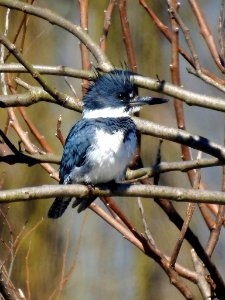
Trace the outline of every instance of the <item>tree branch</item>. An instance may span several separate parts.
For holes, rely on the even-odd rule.
[[[207,138],[196,135],[192,135],[186,131],[178,129],[173,128],[169,128],[165,126],[156,124],[152,122],[143,120],[133,117],[133,119],[138,129],[141,133],[168,140],[178,143],[186,145],[196,149],[214,156],[223,161],[225,160],[225,149],[224,147],[209,140]]]
[[[161,198],[170,199],[179,202],[208,203],[225,204],[225,195],[223,192],[206,190],[196,190],[165,186],[135,185],[123,183],[116,185],[113,191],[105,187],[101,189],[97,187],[90,192],[87,186],[78,184],[66,185],[45,185],[37,187],[28,187],[24,188],[0,191],[0,203],[7,203],[25,201],[63,196],[74,197],[79,197],[81,198],[90,196],[90,194],[97,197],[99,196],[103,197],[112,196],[122,196],[150,198]]]
[[[134,83],[138,86],[142,88],[148,89],[159,93],[163,93],[166,95],[177,98],[184,102],[188,105],[193,106],[197,106],[215,110],[225,112],[225,103],[223,98],[215,97],[208,96],[203,94],[199,94],[182,88],[172,84],[168,82],[162,81],[148,77],[144,77],[139,75],[134,75]],[[53,66],[33,65],[34,69],[36,69],[40,74],[53,75],[75,77],[75,78],[93,80],[96,78],[96,74],[91,71],[79,70],[63,66]],[[12,63],[4,65],[0,64],[0,72],[15,73],[17,72],[28,73],[25,67],[20,64]],[[6,99],[3,101],[7,102]]]
[[[44,19],[49,22],[53,25],[56,25],[62,28],[71,33],[79,39],[90,51],[94,56],[98,62],[98,66],[101,70],[108,71],[112,70],[113,68],[107,57],[105,55],[100,48],[81,27],[72,23],[48,9],[35,6],[24,3],[20,1],[12,0],[0,0],[0,6],[4,6],[9,8],[18,10]]]
[[[220,161],[217,159],[211,158],[213,159],[199,159],[187,161],[162,162],[158,164],[151,167],[142,168],[135,170],[133,170],[129,169],[126,174],[126,179],[130,180],[135,179],[137,179],[143,177],[152,177],[157,174],[162,173],[177,171],[185,172],[189,170],[204,168],[223,165],[224,163]]]

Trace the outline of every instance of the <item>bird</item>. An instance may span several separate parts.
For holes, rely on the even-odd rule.
[[[81,120],[76,123],[71,129],[66,140],[59,170],[60,184],[66,185],[78,183],[94,187],[95,185],[120,182],[124,179],[126,171],[137,149],[138,137],[136,126],[132,119],[132,114],[140,110],[141,106],[147,104],[151,105],[165,103],[166,99],[151,97],[144,97],[138,96],[137,87],[134,83],[134,73],[128,70],[119,69],[115,69],[107,73],[101,74],[98,72],[96,75],[97,79],[91,83],[83,98],[83,103],[84,107]],[[55,199],[48,212],[48,217],[54,219],[61,217],[71,201],[72,197],[60,197]],[[72,207],[78,206],[78,213],[84,210],[94,201],[96,197],[92,196],[88,198],[76,198]]]

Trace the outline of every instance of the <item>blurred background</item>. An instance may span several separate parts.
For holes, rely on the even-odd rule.
[[[127,241],[117,232],[88,209],[78,216],[75,210],[70,209],[57,221],[47,219],[47,211],[53,200],[44,200],[13,204],[6,208],[10,228],[2,221],[1,235],[2,261],[6,256],[12,279],[17,288],[21,288],[26,296],[33,300],[44,299],[60,299],[64,300],[79,299],[127,299],[131,300],[154,299],[183,299],[179,292],[171,285],[167,277],[159,266]],[[127,1],[128,17],[136,56],[138,73],[151,77],[171,82],[170,72],[171,50],[170,44],[157,29],[143,7],[136,1]],[[61,65],[81,69],[81,60],[79,40],[64,30],[36,17],[29,17],[29,24],[25,42],[24,55],[32,64],[51,65]],[[62,155],[63,147],[55,136],[57,120],[62,115],[62,131],[65,137],[74,123],[80,119],[80,114],[52,104],[39,103],[25,109],[38,129],[46,138],[56,154]],[[224,135],[224,117],[222,113],[185,105],[186,129],[192,133],[204,136],[223,145]],[[167,255],[171,255],[180,232],[170,222],[158,206],[151,199],[143,199],[146,218],[151,232],[160,249]],[[12,165],[0,164],[1,187],[7,189],[46,184],[57,184],[40,166]],[[197,22],[189,6],[188,1],[181,1],[180,14],[188,27],[200,58],[201,65],[220,76],[198,29]],[[113,65],[120,67],[127,59],[123,41],[118,7],[116,5],[111,21],[106,53]],[[34,5],[48,8],[76,24],[80,24],[79,2],[72,0],[57,1],[51,0],[37,0]],[[89,0],[89,35],[98,43],[103,32],[104,13],[108,4],[108,0],[95,1]],[[147,108],[141,113],[141,117],[169,127],[176,127],[176,120],[172,101],[162,106]],[[187,72],[188,65],[181,57],[181,82],[185,89],[214,96],[223,97],[219,92]],[[220,1],[199,1],[214,36],[218,41],[218,23],[220,7]],[[116,198],[117,202],[140,232],[144,231],[136,199]],[[152,166],[155,161],[159,140],[148,136],[143,136],[141,146],[141,155],[145,166]],[[208,189],[221,189],[222,169],[218,167],[202,170],[202,179]],[[190,187],[186,174],[174,172],[161,175],[160,184],[179,187]],[[197,209],[190,225],[204,246],[207,241],[209,233]],[[162,145],[162,161],[176,161],[181,159],[180,146],[165,140]],[[149,1],[149,4],[158,17],[170,28],[170,22],[165,1]],[[222,232],[220,241],[213,256],[215,263],[220,266],[219,271],[225,276],[224,259],[224,232]],[[193,268],[190,256],[190,246],[184,241],[178,260],[186,267]],[[69,94],[72,94],[63,77],[46,76],[49,82],[59,90]],[[15,34],[14,30],[21,20],[22,13],[13,11],[10,16],[9,37],[12,38]],[[19,237],[19,247],[8,257],[8,251],[3,242]],[[82,97],[81,79],[69,78],[79,97]],[[7,122],[7,110],[0,109],[0,126],[2,130]],[[17,147],[18,138],[13,130],[9,129],[8,135]],[[183,217],[188,204],[175,204]],[[29,75],[21,75],[22,79],[32,84],[36,85]],[[2,29],[6,10],[1,7],[1,27]],[[202,298],[196,287],[192,286],[197,300]],[[188,50],[181,33],[181,45]],[[18,117],[25,131],[26,126],[18,113]],[[149,91],[140,90],[140,94],[154,94]],[[192,154],[195,159],[197,154],[193,150]],[[11,55],[10,61],[16,61]],[[92,57],[93,66],[96,62]],[[102,205],[98,199],[98,204]]]

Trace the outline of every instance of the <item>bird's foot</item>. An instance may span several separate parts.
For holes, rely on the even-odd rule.
[[[93,194],[93,192],[95,189],[96,188],[95,185],[89,182],[87,182],[83,183],[87,186],[89,193],[90,194],[87,196],[92,196]]]

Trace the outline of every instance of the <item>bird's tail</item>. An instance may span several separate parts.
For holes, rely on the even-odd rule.
[[[62,216],[62,215],[66,209],[70,202],[72,198],[68,197],[57,197],[54,201],[48,212],[48,218],[56,219]]]
[[[90,197],[88,198],[76,198],[72,205],[73,208],[79,206],[77,210],[78,214],[79,213],[86,209],[96,198],[97,197]]]

